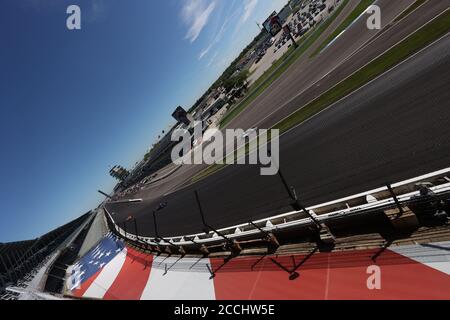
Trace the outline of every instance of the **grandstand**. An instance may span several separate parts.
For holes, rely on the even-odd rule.
[[[19,294],[7,290],[8,287],[14,287],[26,289],[39,273],[49,262],[59,247],[64,244],[71,235],[84,224],[85,224],[92,215],[92,212],[88,212],[80,217],[34,240],[0,244],[0,299],[5,300],[17,299]]]

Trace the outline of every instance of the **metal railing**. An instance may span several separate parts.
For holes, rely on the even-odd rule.
[[[204,228],[204,232],[195,234],[164,237],[157,235],[150,237],[138,234],[138,224],[135,219],[128,229],[126,221],[124,226],[118,226],[105,206],[105,212],[109,227],[115,234],[124,239],[149,250],[161,252],[163,248],[177,249],[179,253],[183,254],[190,249],[200,251],[206,254],[211,247],[223,246],[223,250],[239,251],[241,242],[262,240],[277,246],[276,234],[294,230],[313,228],[320,224],[327,225],[339,219],[350,219],[356,216],[378,213],[392,209],[398,209],[400,216],[406,206],[428,206],[433,203],[450,199],[450,167],[442,170],[397,183],[391,184],[372,190],[355,195],[295,211],[288,212],[275,216],[232,226],[226,228],[216,229],[208,224],[205,220],[197,194],[197,198]],[[429,194],[422,194],[424,189],[429,190]]]

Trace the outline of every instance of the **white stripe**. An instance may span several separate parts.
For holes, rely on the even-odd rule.
[[[83,297],[86,298],[93,298],[102,299],[111,286],[114,282],[122,268],[127,256],[127,250],[125,247],[121,252],[116,255],[103,269],[95,280],[84,294]]]
[[[427,263],[426,265],[441,272],[445,273],[448,275],[450,275],[450,261],[448,262],[441,262]]]
[[[153,263],[149,279],[140,300],[215,300],[214,281],[209,279],[210,274],[206,265],[211,263],[209,259],[185,258],[181,259],[173,258],[156,257]]]
[[[428,266],[439,271],[450,275],[450,242],[441,242],[439,243],[435,243],[418,245],[408,246],[403,246],[390,248],[390,250],[409,258],[420,263]]]
[[[73,278],[72,274],[75,266],[73,265],[71,265],[67,268],[66,273],[67,277],[65,283],[65,290],[70,291],[71,291],[73,284]]]

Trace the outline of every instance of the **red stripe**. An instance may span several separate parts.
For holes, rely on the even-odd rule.
[[[219,271],[214,279],[216,298],[220,300],[242,299],[259,300],[275,300],[284,299],[288,300],[333,299],[337,300],[348,299],[450,299],[450,276],[388,250],[381,254],[375,263],[372,259],[378,250],[360,251],[325,253],[317,253],[308,259],[304,256],[295,256],[295,264],[305,261],[297,271],[301,276],[293,281],[289,280],[289,273],[276,266],[269,258],[262,259],[252,271],[251,267],[257,262],[258,258],[237,258],[232,260]],[[381,290],[368,290],[367,281],[370,276],[367,269],[370,265],[378,265],[381,270]],[[288,269],[292,269],[294,264],[292,257],[271,257]],[[217,270],[224,261],[219,259],[211,259],[213,270]]]
[[[405,300],[411,300],[450,299],[450,277],[446,274],[440,272],[425,265],[398,254],[391,251],[387,250],[377,260],[376,264],[380,266],[381,270],[381,290],[368,290],[367,285],[367,267],[374,264],[370,258],[375,251],[366,253],[367,262],[365,266],[359,266],[344,268],[332,268],[330,271],[330,277],[329,298],[332,299],[388,300],[386,299]]]
[[[218,271],[214,280],[216,299],[221,300],[259,300],[322,299],[325,291],[326,276],[326,272],[320,269],[310,269],[301,272],[301,281],[290,281],[288,273],[280,269],[267,258],[263,259],[251,272],[251,266],[257,262],[259,258],[244,258],[232,260],[222,271]],[[280,262],[287,267],[292,267],[292,260],[290,256],[288,259],[280,259]],[[217,269],[223,261],[216,259],[211,259],[213,270]],[[300,261],[301,257],[295,257],[297,263]]]
[[[72,290],[72,294],[73,296],[78,298],[82,298],[84,294],[99,275],[101,273],[102,269],[101,269],[90,278],[80,285],[80,287],[74,290]]]
[[[146,285],[149,278],[153,260],[153,256],[139,252],[131,248],[127,247],[127,256],[122,268],[114,282],[106,293],[104,297],[105,300],[139,300]]]

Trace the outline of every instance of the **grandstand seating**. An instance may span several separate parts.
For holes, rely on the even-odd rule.
[[[26,283],[31,280],[36,273],[40,266],[44,264],[46,260],[55,249],[73,232],[90,216],[90,211],[82,216],[34,240],[30,240],[10,243],[0,243],[0,299],[12,300],[16,295],[5,291],[6,287],[12,285],[18,287],[26,287]]]

